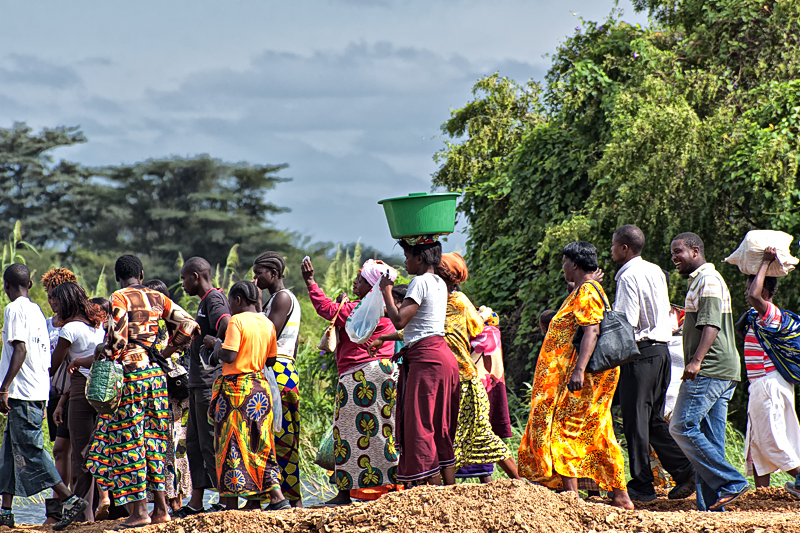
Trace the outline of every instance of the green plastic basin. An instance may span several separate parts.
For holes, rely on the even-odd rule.
[[[392,237],[396,239],[420,235],[453,233],[455,228],[456,200],[460,195],[456,193],[426,193],[412,193],[407,196],[387,199],[377,202],[383,206]]]

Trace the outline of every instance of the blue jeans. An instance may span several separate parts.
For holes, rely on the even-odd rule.
[[[736,386],[736,382],[699,376],[693,381],[685,381],[681,384],[670,424],[670,433],[694,467],[696,474],[698,510],[705,511],[721,497],[742,492],[748,485],[746,479],[725,458],[725,433],[727,418],[727,408]]]
[[[61,482],[52,457],[45,449],[42,425],[45,414],[45,401],[26,401],[12,398],[7,400],[10,409],[0,451],[0,493],[27,497],[32,496]]]

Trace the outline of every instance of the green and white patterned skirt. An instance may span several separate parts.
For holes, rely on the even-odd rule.
[[[340,376],[337,388],[333,431],[335,462],[335,482],[339,491],[374,487],[396,483],[397,463],[399,455],[395,448],[394,432],[397,376],[399,371],[391,359],[381,359],[366,364],[354,372]]]

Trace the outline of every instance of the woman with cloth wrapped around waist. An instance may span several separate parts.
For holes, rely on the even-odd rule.
[[[396,331],[390,319],[382,316],[368,343],[354,344],[345,333],[341,332],[335,356],[339,378],[335,400],[334,428],[335,480],[339,495],[328,501],[327,505],[343,505],[351,502],[351,493],[358,490],[396,484],[398,456],[394,439],[397,366],[390,360],[394,354],[393,345],[388,344],[373,352],[369,351],[369,343],[384,334],[391,334]],[[335,326],[342,328],[360,301],[337,303],[328,298],[313,279],[313,267],[309,259],[304,259],[302,267],[302,275],[308,287],[309,296],[317,313],[323,318],[334,321]],[[385,273],[395,280],[398,272],[383,262],[370,259],[364,263],[353,284],[353,292],[361,298],[365,297]]]
[[[404,329],[405,346],[395,357],[403,357],[400,373],[396,422],[396,444],[400,454],[397,479],[407,485],[455,483],[455,459],[453,444],[457,422],[459,401],[459,381],[458,366],[444,339],[447,302],[447,288],[443,280],[434,271],[441,261],[441,243],[431,240],[424,242],[399,242],[404,251],[406,270],[415,275],[408,287],[405,298],[400,306],[395,305],[392,293],[393,283],[387,275],[381,278],[380,285],[386,307],[386,312],[396,329]]]
[[[275,452],[275,445],[272,431],[273,413],[269,385],[262,372],[263,367],[273,365],[277,356],[276,329],[266,316],[259,312],[259,293],[255,283],[239,280],[229,291],[229,300],[232,317],[229,323],[219,356],[222,363],[222,374],[214,382],[209,410],[209,422],[214,424],[217,482],[220,498],[229,510],[238,509],[238,497],[249,499],[247,509],[260,509],[261,500],[270,499],[266,510],[278,510],[291,507],[281,491],[281,476]]]

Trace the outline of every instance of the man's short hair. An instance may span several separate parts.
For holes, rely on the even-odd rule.
[[[680,240],[684,242],[687,247],[692,248],[699,248],[700,253],[704,258],[704,245],[702,240],[697,234],[690,232],[685,232],[676,236],[672,242]]]
[[[613,237],[615,237],[620,245],[626,245],[633,253],[637,255],[641,254],[645,244],[645,237],[641,229],[634,225],[623,225],[614,232]]]
[[[136,255],[127,254],[119,257],[116,262],[114,267],[116,279],[118,280],[137,279],[143,274],[143,266],[141,261]]]
[[[3,276],[4,281],[8,283],[12,286],[29,288],[30,282],[30,270],[23,264],[19,263],[15,263],[8,266],[5,270]]]
[[[202,277],[206,278],[210,278],[211,270],[211,265],[207,260],[198,256],[187,259],[182,267],[185,272],[195,272]]]

